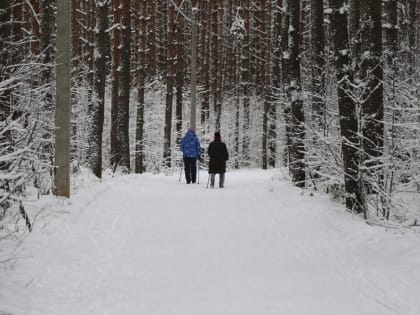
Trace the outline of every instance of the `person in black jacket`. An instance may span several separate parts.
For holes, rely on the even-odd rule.
[[[224,183],[226,167],[226,162],[229,158],[228,152],[225,143],[221,141],[221,136],[219,132],[215,133],[214,141],[209,144],[208,150],[208,154],[210,159],[209,163],[210,185],[211,188],[214,188],[215,178],[215,174],[219,174],[219,187],[222,188],[224,187]]]

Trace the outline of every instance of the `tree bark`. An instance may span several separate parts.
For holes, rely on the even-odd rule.
[[[304,160],[305,156],[305,150],[304,146],[305,134],[304,120],[303,101],[301,82],[300,67],[300,1],[293,1],[289,4],[290,8],[289,46],[290,53],[289,66],[289,71],[290,79],[288,88],[290,91],[292,97],[291,108],[291,143],[290,162],[289,167],[291,171],[293,183],[299,187],[305,187],[305,164]]]
[[[325,110],[325,67],[324,48],[325,44],[324,27],[324,11],[323,0],[311,0],[311,43],[312,49],[311,53],[312,57],[311,59],[312,73],[312,109],[314,121],[320,128],[320,130],[324,130],[325,122],[324,114]]]
[[[139,4],[139,16],[137,20],[139,34],[137,40],[138,59],[137,78],[137,91],[138,95],[137,99],[136,122],[135,170],[135,173],[140,174],[144,172],[144,123],[145,95],[146,58],[147,34],[146,26],[147,6],[147,0],[142,0]]]
[[[201,36],[202,65],[201,72],[201,80],[203,85],[201,113],[201,118],[202,134],[208,134],[207,125],[209,120],[210,102],[210,73],[209,75],[210,68],[209,64],[210,60],[210,38],[212,37],[207,35],[210,24],[211,18],[211,14],[209,14],[210,3],[206,0],[201,0],[202,19]]]
[[[105,88],[107,71],[106,62],[107,52],[109,40],[107,31],[108,27],[108,6],[109,0],[96,0],[96,32],[95,49],[96,51],[94,63],[95,67],[94,80],[94,88],[92,101],[89,107],[88,114],[91,120],[91,131],[89,139],[89,153],[88,157],[89,165],[94,175],[101,179],[102,175],[102,145],[104,118],[105,96]]]
[[[344,169],[344,177],[346,197],[346,208],[360,213],[362,205],[360,187],[358,183],[359,171],[359,160],[358,149],[360,146],[358,136],[358,124],[356,110],[356,105],[351,95],[353,80],[353,75],[351,66],[352,60],[347,52],[350,50],[350,44],[348,39],[347,18],[346,13],[341,10],[344,4],[344,0],[329,0],[330,7],[333,11],[331,17],[331,26],[333,39],[337,84],[337,90],[339,111],[342,142],[341,141]]]
[[[122,168],[123,171],[129,173],[130,171],[130,157],[129,134],[129,116],[130,94],[130,79],[131,37],[131,16],[130,14],[131,0],[122,0],[120,5],[121,9],[121,61],[119,79],[118,115],[118,122],[117,133],[119,148],[120,149],[117,153],[117,160],[118,166]]]
[[[242,82],[241,82],[243,94],[243,128],[242,135],[243,139],[242,144],[243,165],[246,167],[249,166],[250,154],[250,139],[249,135],[250,115],[250,102],[249,98],[250,92],[250,39],[250,5],[251,5],[249,0],[244,0],[243,6],[244,6],[245,33],[243,41],[243,46],[241,58],[241,72]]]
[[[184,18],[181,14],[177,15],[177,20],[175,24],[176,48],[176,138],[177,136],[176,143],[180,142],[182,134],[182,126],[183,120],[182,116],[183,110],[183,95],[184,73],[184,37],[183,33],[184,29]],[[177,0],[177,5],[179,8],[183,0]]]
[[[120,46],[121,26],[119,24],[121,21],[121,13],[119,8],[121,0],[113,0],[113,21],[114,25],[119,25],[113,29],[113,49],[112,76],[112,82],[111,111],[111,155],[110,162],[111,166],[114,170],[117,166],[119,161],[118,152],[120,151],[120,147],[118,141],[118,106],[119,84],[119,70],[121,55],[120,50]]]
[[[383,98],[383,92],[382,45],[382,37],[381,10],[377,9],[381,7],[381,0],[367,0],[362,3],[362,54],[363,58],[361,61],[361,78],[365,83],[365,88],[362,94],[362,112],[363,118],[362,129],[363,139],[362,143],[363,151],[363,160],[367,170],[375,165],[375,170],[370,170],[371,174],[378,174],[381,176],[382,169],[378,166],[382,163],[381,158],[383,154],[384,132],[384,124],[383,119],[384,115]]]
[[[289,103],[291,99],[290,92],[288,88],[289,82],[290,81],[289,72],[290,53],[288,45],[289,35],[288,31],[290,22],[290,15],[289,0],[283,0],[282,5],[282,15],[281,26],[280,41],[279,43],[280,47],[281,61],[281,73],[278,74],[282,80],[280,80],[282,87],[283,101],[286,105],[284,110],[285,124],[285,128],[286,148],[284,154],[284,164],[289,167],[289,174],[290,170],[291,136],[291,112]]]
[[[174,18],[175,20],[175,11],[173,3],[170,2],[169,5],[168,28],[168,32],[167,36],[168,40],[167,61],[164,63],[167,65],[166,76],[167,74],[166,82],[167,86],[166,97],[165,116],[164,135],[164,151],[163,155],[164,161],[164,165],[169,168],[171,167],[171,149],[172,119],[173,99],[174,77],[174,68],[175,47],[174,42],[175,36],[174,32],[175,28]]]
[[[394,66],[398,51],[398,0],[385,0],[384,3],[384,24],[385,52],[384,52],[387,65],[391,70]]]

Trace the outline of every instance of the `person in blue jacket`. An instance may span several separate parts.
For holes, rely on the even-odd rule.
[[[194,131],[191,127],[184,136],[181,141],[181,149],[183,153],[184,168],[185,172],[185,176],[187,184],[194,183],[196,182],[197,169],[196,162],[201,156],[201,146],[198,138]]]

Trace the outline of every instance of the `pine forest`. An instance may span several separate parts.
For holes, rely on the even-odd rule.
[[[0,0],[0,229],[10,229],[10,223],[23,222],[30,230],[32,218],[28,216],[25,201],[28,195],[70,194],[57,186],[63,169],[72,178],[85,169],[100,179],[106,174],[178,173],[183,164],[179,143],[187,129],[194,128],[205,149],[217,130],[221,133],[230,153],[228,169],[286,169],[292,184],[308,191],[327,194],[344,205],[347,210],[366,219],[373,217],[398,223],[411,219],[411,225],[416,225],[420,209],[408,205],[404,200],[420,194],[420,64],[419,25],[420,3],[416,0],[166,0]],[[208,158],[204,153],[199,165],[202,170],[208,168]],[[69,57],[69,75],[60,67],[66,63],[65,55]],[[68,169],[57,164],[59,154],[68,164]],[[62,149],[66,137],[70,139],[68,149]],[[70,98],[68,108],[58,106]],[[68,119],[68,128],[58,122]],[[67,129],[67,136],[58,134]],[[66,24],[70,31],[66,38]]]

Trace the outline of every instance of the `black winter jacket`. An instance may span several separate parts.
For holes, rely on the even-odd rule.
[[[209,165],[209,173],[224,173],[226,170],[226,162],[229,158],[229,157],[226,145],[220,140],[214,140],[214,141],[210,143],[208,150],[208,154],[210,158]]]

